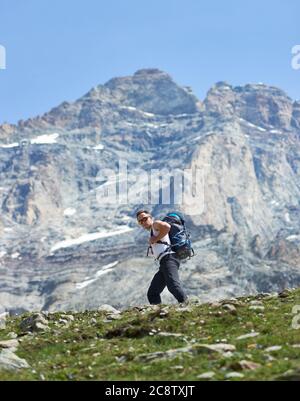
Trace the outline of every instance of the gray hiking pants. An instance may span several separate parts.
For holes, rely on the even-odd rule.
[[[169,254],[165,256],[160,260],[159,271],[155,274],[148,290],[147,295],[150,304],[161,304],[161,299],[160,295],[163,290],[167,286],[168,289],[177,300],[180,303],[184,302],[187,298],[187,297],[180,283],[178,270],[179,270],[180,263],[174,254]]]

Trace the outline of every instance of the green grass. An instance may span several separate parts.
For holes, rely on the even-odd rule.
[[[256,297],[239,298],[241,305],[236,306],[237,314],[233,315],[223,309],[206,304],[201,305],[193,304],[189,306],[192,311],[181,311],[176,305],[168,306],[169,313],[165,316],[160,316],[160,310],[167,306],[163,304],[160,309],[148,311],[144,314],[133,308],[123,312],[121,319],[109,323],[103,322],[106,313],[94,311],[79,313],[71,313],[75,319],[68,327],[57,324],[58,320],[63,317],[61,313],[50,314],[49,331],[28,336],[22,337],[19,328],[20,321],[30,314],[8,318],[5,330],[0,330],[0,341],[8,338],[8,332],[16,332],[22,341],[15,354],[29,362],[30,368],[17,371],[0,371],[0,380],[177,380],[197,380],[199,374],[209,371],[215,372],[214,380],[224,380],[226,373],[236,371],[236,361],[248,360],[261,364],[257,370],[243,370],[244,378],[237,380],[273,380],[290,370],[295,371],[300,368],[300,348],[293,348],[292,344],[300,344],[300,329],[292,329],[292,309],[294,305],[300,305],[300,290],[294,290],[285,298],[260,298],[265,307],[264,312],[250,311],[248,301]],[[171,360],[157,360],[145,363],[134,360],[137,355],[183,347],[190,344],[215,343],[225,339],[237,349],[230,358],[216,353],[183,354]],[[163,337],[148,334],[153,329],[168,332],[184,334],[184,337]],[[260,332],[259,336],[237,341],[238,336],[252,331]],[[263,349],[275,345],[283,346],[280,351],[266,353]],[[90,323],[92,318],[96,319],[96,323]],[[125,361],[118,361],[122,356]]]

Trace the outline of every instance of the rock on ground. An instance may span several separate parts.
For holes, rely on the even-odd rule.
[[[26,360],[20,358],[16,355],[15,355],[13,351],[9,349],[5,349],[0,352],[0,369],[9,370],[16,370],[30,367]]]
[[[20,329],[24,332],[35,332],[44,331],[48,330],[48,322],[42,314],[38,313],[31,316],[23,320],[20,324]]]

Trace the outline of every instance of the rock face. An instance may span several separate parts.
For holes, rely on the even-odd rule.
[[[176,209],[185,213],[192,236],[196,257],[181,265],[181,276],[188,294],[206,301],[258,292],[272,292],[300,284],[299,253],[300,193],[300,102],[294,102],[280,89],[261,84],[234,87],[224,82],[214,85],[203,102],[199,101],[190,89],[178,86],[167,73],[154,69],[143,69],[128,77],[114,78],[105,84],[97,86],[73,103],[65,102],[41,116],[13,125],[0,125],[0,208],[0,304],[4,311],[75,309],[96,308],[105,303],[118,308],[147,302],[146,293],[155,269],[152,259],[146,258],[147,236],[135,223],[135,211],[141,207],[150,208],[158,218],[168,211]],[[172,173],[186,169],[198,169],[203,175],[199,196],[191,199],[189,205],[178,205],[171,196],[171,205],[158,198],[148,205],[147,174],[154,169]],[[128,181],[129,200],[117,203],[113,197],[116,180],[118,189]],[[163,301],[174,303],[173,297],[165,291]],[[108,176],[108,169],[116,174],[115,181]]]
[[[156,69],[144,69],[136,72],[133,77],[117,78],[111,80],[104,86],[110,90],[113,97],[118,99],[121,103],[129,106],[138,108],[143,111],[160,115],[176,115],[186,113],[190,114],[197,112],[197,98],[184,89],[175,84],[168,74]]]
[[[292,100],[281,90],[275,87],[271,87],[263,84],[247,85],[243,87],[233,87],[225,82],[219,82],[209,91],[204,103],[207,111],[216,115],[224,115],[231,116],[235,115],[259,126],[266,127],[274,126],[280,128],[288,129],[293,125],[298,127],[299,119],[299,105],[296,101],[293,105]]]

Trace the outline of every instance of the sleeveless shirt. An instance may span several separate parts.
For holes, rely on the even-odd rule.
[[[153,251],[153,255],[156,260],[160,261],[162,258],[164,256],[168,254],[175,253],[175,252],[171,250],[168,245],[157,243],[155,243],[151,245]],[[170,239],[168,234],[167,234],[159,241],[166,242],[167,244],[171,244]],[[151,231],[153,232],[153,236],[157,236],[159,233],[159,231],[155,230],[152,224]],[[151,233],[150,231],[150,235],[151,237]]]

